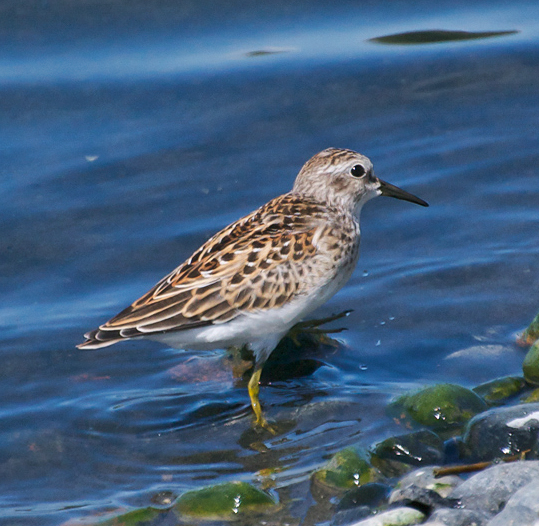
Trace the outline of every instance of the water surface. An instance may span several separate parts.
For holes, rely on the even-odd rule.
[[[54,525],[120,507],[147,506],[157,490],[182,491],[225,480],[259,481],[261,469],[277,470],[273,489],[283,499],[300,498],[275,519],[313,525],[328,520],[325,509],[309,496],[309,474],[335,451],[360,439],[367,445],[398,430],[383,411],[390,397],[414,386],[445,381],[471,386],[498,376],[519,373],[523,356],[512,338],[537,312],[539,293],[539,223],[538,132],[538,10],[535,3],[443,3],[435,7],[425,2],[357,3],[343,1],[330,9],[322,2],[259,6],[246,3],[88,2],[4,2],[0,19],[1,249],[1,353],[0,393],[2,420],[0,447],[2,523],[22,525]],[[264,441],[266,454],[253,449],[250,412],[245,381],[234,379],[222,352],[181,353],[150,342],[128,342],[93,353],[75,350],[84,333],[115,314],[186,258],[215,231],[290,188],[296,174],[309,156],[329,146],[353,148],[372,158],[377,175],[426,199],[429,209],[390,199],[375,199],[362,210],[362,258],[348,286],[312,315],[320,318],[352,308],[351,315],[330,325],[348,329],[336,336],[341,345],[296,357],[314,366],[300,374],[267,374],[260,395],[269,418],[291,422],[287,433]],[[495,37],[405,45],[376,43],[368,39],[412,32],[440,31],[513,32]]]

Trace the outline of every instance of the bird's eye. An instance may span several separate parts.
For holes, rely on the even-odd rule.
[[[351,168],[350,173],[353,177],[359,178],[365,175],[366,171],[365,167],[361,164],[357,164]]]

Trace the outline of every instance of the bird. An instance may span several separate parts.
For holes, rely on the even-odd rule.
[[[325,302],[344,286],[354,271],[359,256],[361,208],[371,199],[380,195],[408,201],[426,207],[428,203],[416,196],[378,178],[368,157],[349,149],[328,148],[311,157],[299,171],[291,191],[272,199],[268,203],[224,228],[208,240],[183,263],[163,278],[145,294],[100,327],[85,334],[86,341],[76,346],[81,349],[99,349],[125,340],[142,339],[155,340],[173,348],[195,350],[209,350],[248,345],[254,355],[254,368],[247,386],[256,426],[275,432],[263,414],[259,398],[259,386],[262,369],[271,352],[292,327]]]

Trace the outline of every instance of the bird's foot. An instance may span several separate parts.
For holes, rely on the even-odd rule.
[[[255,425],[259,429],[268,431],[268,432],[274,436],[278,434],[278,430],[274,425],[270,424],[262,414],[258,415],[256,420]]]
[[[320,326],[348,316],[353,311],[347,310],[337,314],[324,318],[299,322],[291,328],[287,335],[297,347],[301,346],[299,338],[302,333],[306,333],[313,334],[320,343],[330,345],[335,345],[335,341],[328,337],[327,335],[343,332],[347,328],[326,329],[320,328]]]

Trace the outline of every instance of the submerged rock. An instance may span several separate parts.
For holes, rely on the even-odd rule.
[[[462,425],[475,415],[487,409],[485,401],[474,392],[461,386],[453,384],[438,384],[410,394],[403,395],[390,405],[389,411],[393,414],[396,410],[403,419],[407,417],[420,424],[438,430],[442,430]]]
[[[339,490],[345,490],[365,484],[373,482],[379,481],[382,477],[379,471],[371,465],[370,456],[362,447],[356,446],[352,446],[337,452],[329,461],[325,466],[316,471],[313,475],[314,482],[330,489]]]
[[[528,403],[539,402],[539,388],[537,388],[521,398],[521,402],[524,403]]]
[[[445,501],[451,493],[462,481],[458,476],[450,475],[436,477],[434,472],[435,466],[431,466],[418,469],[408,474],[399,481],[390,495],[389,503],[412,502],[432,507],[442,504],[447,506],[451,505],[451,501]]]
[[[375,445],[371,452],[373,465],[379,468],[386,476],[390,476],[396,471],[404,472],[410,469],[405,466],[415,466],[435,464],[441,463],[444,457],[444,444],[440,437],[433,432],[428,430],[423,430],[411,433],[388,438]],[[397,465],[404,464],[404,470]]]
[[[484,399],[489,405],[495,405],[504,401],[509,398],[518,394],[526,388],[526,382],[524,378],[519,376],[509,376],[496,379],[479,385],[472,390]]]
[[[509,407],[496,408],[485,412],[473,418],[466,427],[463,438],[463,456],[475,461],[486,461],[516,455],[530,450],[532,454],[537,454],[539,426],[539,403],[530,403]]]
[[[338,511],[356,507],[363,506],[373,509],[378,507],[385,503],[388,499],[391,487],[385,484],[379,483],[368,483],[350,490],[345,493],[339,502],[337,509]]]
[[[109,519],[95,523],[100,526],[148,526],[161,523],[158,518],[166,516],[166,512],[152,508],[143,508],[141,509],[136,509],[121,515],[118,515]]]
[[[368,483],[363,485],[349,490],[342,497],[336,509],[336,512],[331,521],[331,526],[349,526],[370,515],[378,508],[387,503],[391,487],[385,484],[379,483]]]
[[[522,367],[524,375],[525,380],[531,384],[538,385],[539,383],[539,340],[537,340],[531,347],[525,357],[523,363]]]
[[[245,513],[262,513],[277,508],[275,500],[268,494],[245,482],[229,482],[187,492],[180,496],[174,508],[179,513],[193,518],[206,519],[229,519],[236,518]]]
[[[514,494],[521,488],[531,483],[536,484],[539,479],[539,461],[521,461],[495,465],[474,475],[460,485],[451,493],[450,497],[459,501],[459,508],[478,510],[493,515],[499,513],[504,507],[510,498]]]

